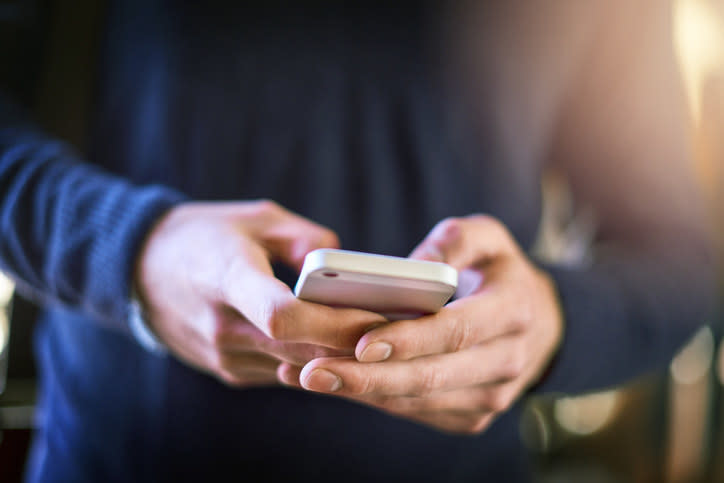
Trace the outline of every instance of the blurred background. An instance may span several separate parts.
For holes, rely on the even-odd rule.
[[[649,375],[623,387],[604,392],[584,395],[549,395],[529,400],[520,425],[521,435],[536,466],[536,482],[583,481],[612,482],[724,482],[724,347],[721,338],[721,306],[671,362],[668,370]],[[708,206],[712,233],[716,240],[721,288],[724,265],[724,0],[673,0],[674,16],[674,40],[689,105],[691,147],[696,170]],[[545,220],[538,249],[542,256],[575,260],[586,256],[586,243],[591,235],[591,224],[585,213],[575,216],[565,189],[565,181],[550,174],[545,187],[546,199]]]
[[[719,328],[723,317],[718,313],[712,313],[709,320],[702,321],[702,328],[671,362],[668,368],[624,386],[600,393],[581,395],[562,394],[541,396],[529,400],[520,423],[520,432],[535,467],[535,482],[585,481],[606,482],[724,482],[724,346]],[[672,0],[675,12],[674,37],[690,108],[692,152],[702,191],[708,203],[711,226],[718,246],[720,274],[724,274],[724,115],[724,0]],[[14,285],[0,273],[0,482],[19,481],[32,428],[41,421],[34,414],[35,387],[31,343],[33,304],[14,296]],[[548,258],[578,260],[584,258],[593,227],[585,212],[574,214],[564,181],[551,172],[545,179],[544,222],[540,232],[537,254]],[[0,2],[0,20],[15,13]]]

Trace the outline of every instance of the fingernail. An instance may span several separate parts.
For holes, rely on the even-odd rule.
[[[339,390],[342,386],[342,381],[340,377],[333,373],[325,369],[315,369],[308,375],[304,381],[304,386],[309,389],[324,392],[334,392]]]
[[[383,342],[373,342],[366,347],[362,352],[359,359],[362,362],[378,362],[383,361],[389,358],[392,351],[392,347],[389,343]]]

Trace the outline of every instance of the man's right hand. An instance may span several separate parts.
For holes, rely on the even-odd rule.
[[[228,384],[238,386],[273,384],[278,381],[276,371],[282,361],[301,366],[313,359],[325,356],[351,355],[358,340],[369,327],[386,320],[377,314],[355,309],[338,309],[298,300],[287,285],[275,278],[271,264],[278,261],[300,270],[306,253],[314,249],[339,247],[338,237],[331,231],[290,212],[271,201],[190,203],[180,205],[163,216],[150,232],[137,259],[134,281],[149,320],[150,327],[173,354],[193,367],[212,374]]]

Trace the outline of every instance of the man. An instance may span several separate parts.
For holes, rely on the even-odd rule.
[[[0,134],[3,233],[0,255],[4,269],[45,304],[38,337],[44,422],[35,439],[29,475],[31,481],[110,481],[206,480],[262,474],[266,478],[400,481],[511,480],[528,476],[515,429],[517,402],[529,391],[582,391],[616,384],[666,361],[702,321],[710,290],[709,251],[691,177],[680,91],[670,43],[669,10],[659,2],[549,2],[544,12],[523,2],[343,6],[333,2],[292,7],[145,2],[110,2],[101,47],[88,159],[104,169],[93,168],[69,149],[6,109]],[[370,311],[331,308],[296,300],[289,289],[307,251],[333,247],[445,261],[461,271],[468,290],[432,317],[390,323]],[[595,209],[599,233],[594,262],[586,267],[546,266],[527,257],[539,223],[541,171],[549,165],[564,171],[579,201]]]

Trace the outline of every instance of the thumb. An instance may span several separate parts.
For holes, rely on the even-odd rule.
[[[263,214],[262,219],[252,225],[252,234],[256,240],[268,253],[271,261],[279,261],[299,271],[303,264],[305,256],[311,251],[320,248],[339,248],[340,244],[338,237],[332,230],[285,209],[273,203],[269,212]]]
[[[481,215],[474,215],[469,217],[459,218],[449,218],[442,221],[435,226],[426,237],[410,254],[409,258],[447,263],[460,271],[466,268],[488,262],[501,256],[511,253],[515,246],[505,227],[498,221],[492,217]]]
[[[281,249],[283,260],[298,271],[301,270],[305,258],[308,253],[317,249],[324,248],[339,248],[340,244],[337,235],[330,230],[318,226],[319,229],[307,232],[295,239],[290,240],[288,247]]]

